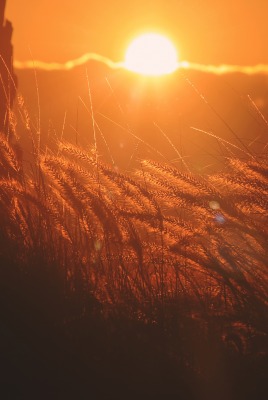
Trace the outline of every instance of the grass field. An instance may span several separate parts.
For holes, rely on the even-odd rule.
[[[32,144],[31,165],[25,163],[25,149],[21,148],[14,117],[11,126],[14,134],[0,137],[0,163],[1,169],[0,192],[0,300],[1,318],[0,322],[2,386],[9,394],[8,399],[40,398],[147,399],[161,395],[171,399],[264,399],[268,370],[268,227],[268,160],[265,150],[261,156],[245,152],[243,158],[228,157],[222,172],[201,176],[152,160],[141,160],[139,169],[128,175],[103,162],[95,147],[85,150],[59,139],[55,150],[41,149],[39,131],[35,134],[25,107],[21,104],[17,118],[23,121],[23,135],[28,135]]]

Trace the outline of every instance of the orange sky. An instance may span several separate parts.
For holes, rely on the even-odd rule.
[[[127,44],[135,35],[147,30],[156,30],[166,34],[172,38],[178,49],[182,59],[193,62],[218,64],[223,63],[247,65],[262,63],[268,63],[268,48],[267,44],[268,30],[267,18],[268,12],[268,0],[136,0],[132,2],[119,0],[99,0],[95,1],[83,0],[77,0],[73,2],[64,0],[51,1],[47,0],[7,0],[6,16],[12,21],[14,28],[13,42],[15,53],[15,58],[22,61],[30,58],[29,46],[35,59],[60,62],[78,57],[87,52],[96,52],[117,61],[122,61]]]

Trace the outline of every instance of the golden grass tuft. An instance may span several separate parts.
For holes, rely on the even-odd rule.
[[[263,158],[260,162],[229,159],[229,172],[223,173],[205,178],[190,173],[184,174],[173,166],[149,160],[142,161],[142,170],[138,170],[132,177],[117,171],[96,157],[93,150],[87,151],[63,141],[58,144],[58,151],[56,155],[50,151],[38,157],[33,168],[39,168],[39,172],[25,172],[17,155],[17,144],[13,144],[2,135],[0,139],[0,158],[2,174],[0,185],[1,200],[2,231],[8,241],[19,243],[20,253],[17,260],[26,265],[28,255],[38,249],[55,261],[65,272],[67,280],[75,276],[77,267],[97,298],[104,302],[120,303],[133,300],[142,308],[147,302],[170,301],[184,302],[187,297],[187,304],[207,312],[232,312],[236,307],[240,309],[250,301],[267,305],[268,291],[267,268],[267,229],[263,226],[267,215],[267,160]]]

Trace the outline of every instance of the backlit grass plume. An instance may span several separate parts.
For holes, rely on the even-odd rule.
[[[39,173],[24,172],[23,167],[17,156],[17,147],[1,135],[0,154],[2,175],[0,184],[1,196],[2,234],[6,249],[9,245],[19,247],[18,262],[27,267],[27,258],[36,253],[55,261],[65,274],[65,279],[71,281],[79,273],[81,278],[99,300],[110,303],[133,302],[143,309],[143,304],[170,301],[182,302],[206,312],[231,312],[242,309],[249,303],[266,306],[268,289],[267,272],[267,233],[265,222],[267,215],[267,159],[258,162],[229,159],[229,172],[205,178],[180,172],[176,167],[144,159],[142,166],[132,177],[119,172],[96,157],[95,150],[86,151],[69,143],[60,142],[58,154],[47,152],[39,157],[35,164],[39,169]]]

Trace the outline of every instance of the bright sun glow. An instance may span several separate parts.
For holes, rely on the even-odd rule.
[[[125,68],[131,71],[150,76],[158,76],[174,72],[178,67],[178,60],[177,51],[169,39],[159,34],[149,33],[137,37],[130,45],[127,50],[124,64]]]

